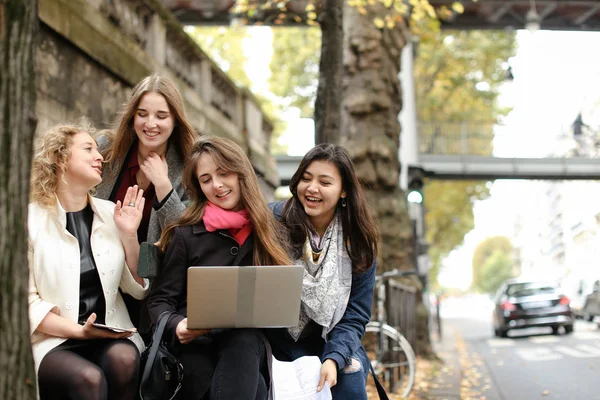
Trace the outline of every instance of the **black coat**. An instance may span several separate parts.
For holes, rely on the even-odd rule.
[[[152,323],[155,324],[161,314],[165,311],[174,311],[177,315],[171,318],[166,329],[173,338],[177,326],[180,321],[187,317],[187,269],[191,266],[242,266],[253,265],[253,233],[249,236],[242,246],[225,230],[220,230],[213,232],[207,231],[202,221],[197,225],[176,227],[164,257],[160,275],[154,285],[148,299],[148,309]]]
[[[160,273],[149,296],[148,309],[153,325],[164,311],[172,311],[177,314],[169,319],[164,338],[173,352],[177,355],[184,368],[184,381],[182,389],[184,398],[198,398],[203,396],[209,388],[217,360],[224,348],[228,346],[227,338],[238,333],[243,334],[249,330],[212,330],[210,334],[196,339],[188,344],[181,344],[176,338],[176,328],[180,321],[187,317],[187,269],[192,266],[244,266],[253,265],[253,233],[248,237],[242,246],[225,230],[208,232],[203,222],[196,225],[175,228],[172,238],[165,253]],[[268,387],[270,386],[270,346],[260,331],[256,330],[256,338],[264,349],[264,354],[256,354],[261,360],[261,373]],[[272,393],[269,387],[268,399],[272,399]]]

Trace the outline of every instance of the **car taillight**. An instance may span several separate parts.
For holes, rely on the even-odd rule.
[[[501,307],[503,310],[510,311],[514,311],[516,310],[516,306],[508,301],[504,301],[501,305]]]
[[[570,301],[567,297],[563,295],[563,296],[560,297],[560,299],[559,304],[564,305],[569,305]]]

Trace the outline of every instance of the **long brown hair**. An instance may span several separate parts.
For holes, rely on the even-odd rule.
[[[341,146],[330,144],[320,144],[311,149],[302,159],[298,168],[292,177],[290,183],[290,190],[293,196],[285,204],[282,214],[282,221],[290,232],[292,254],[295,259],[301,258],[304,244],[311,225],[308,217],[298,197],[297,189],[300,181],[307,168],[312,162],[321,160],[329,162],[337,167],[342,178],[342,188],[347,194],[345,199],[346,206],[342,208],[341,199],[338,203],[337,210],[340,214],[342,225],[344,242],[353,266],[353,273],[363,272],[374,263],[378,250],[378,230],[369,211],[363,188],[356,175],[354,166],[346,150]]]
[[[71,155],[71,146],[73,141],[73,137],[82,132],[94,135],[94,130],[91,124],[84,119],[80,119],[76,123],[70,124],[61,124],[51,128],[44,133],[37,144],[33,158],[30,185],[30,194],[31,200],[44,207],[49,207],[56,204],[56,192],[58,187],[59,173],[65,174],[68,162]]]
[[[286,232],[283,227],[274,217],[268,208],[260,188],[259,183],[249,159],[241,147],[231,140],[219,137],[204,137],[196,141],[191,152],[183,173],[183,185],[190,199],[190,203],[178,221],[171,224],[162,233],[159,246],[162,252],[166,251],[173,234],[175,228],[181,226],[196,225],[202,220],[207,199],[201,188],[196,173],[199,160],[203,154],[210,154],[218,168],[228,172],[237,174],[239,181],[241,200],[249,215],[252,223],[254,235],[254,246],[253,261],[255,265],[287,265],[292,264],[287,252]]]
[[[114,175],[119,173],[117,166],[124,161],[132,145],[137,138],[133,125],[135,113],[143,96],[150,92],[155,92],[163,96],[168,104],[169,110],[174,115],[174,128],[168,142],[173,143],[185,163],[195,141],[198,136],[196,131],[188,120],[185,111],[181,95],[171,80],[158,74],[154,74],[145,78],[135,86],[129,99],[122,106],[116,132],[109,137],[110,145],[101,153]]]

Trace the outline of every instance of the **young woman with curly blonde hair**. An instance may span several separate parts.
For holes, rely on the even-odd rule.
[[[139,355],[144,346],[140,336],[135,331],[118,289],[140,299],[146,295],[149,284],[137,275],[138,248],[137,232],[144,203],[142,192],[135,187],[128,188],[123,201],[116,204],[90,196],[90,190],[101,181],[102,159],[88,125],[60,125],[46,132],[41,139],[33,159],[31,201],[28,218],[30,283],[29,288],[29,311],[32,346],[41,399],[131,399],[135,395],[138,382]],[[94,323],[104,324],[117,328],[118,332],[99,328]]]

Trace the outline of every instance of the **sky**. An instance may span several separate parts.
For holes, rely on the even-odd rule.
[[[252,27],[250,30],[252,36],[248,39],[248,44],[244,43],[245,54],[248,60],[245,69],[248,76],[252,82],[251,90],[255,93],[261,93],[268,97],[269,89],[267,81],[270,75],[270,60],[272,56],[272,50],[273,37],[271,28],[267,27]],[[288,121],[288,130],[281,135],[279,142],[287,146],[288,151],[288,155],[302,156],[314,146],[314,123],[312,119],[300,118],[300,111],[295,108],[291,108],[282,118]]]
[[[580,110],[586,116],[598,109],[600,97],[600,53],[596,50],[600,44],[600,32],[573,32],[539,31],[534,33],[519,31],[517,37],[518,48],[516,56],[509,60],[515,78],[512,83],[507,83],[500,100],[501,104],[513,107],[503,127],[497,128],[494,144],[495,155],[501,157],[543,157],[551,150],[558,137],[565,134]],[[530,190],[534,190],[527,180],[499,180],[491,184],[491,195],[489,199],[477,202],[474,207],[475,228],[465,236],[464,245],[452,252],[444,262],[438,281],[444,286],[467,289],[471,281],[471,262],[474,249],[486,237],[498,235],[511,236],[514,232],[514,223],[518,210],[522,211]]]
[[[494,145],[496,157],[543,157],[551,150],[558,137],[563,136],[579,112],[583,111],[584,117],[600,107],[600,54],[597,50],[600,43],[600,32],[530,31],[520,30],[517,34],[517,54],[508,61],[512,68],[514,80],[504,85],[500,99],[501,105],[513,107],[503,126],[497,127]],[[444,262],[439,278],[440,283],[445,286],[467,289],[471,281],[471,260],[475,246],[487,237],[497,235],[511,236],[514,232],[514,221],[517,211],[523,208],[523,198],[531,188],[527,181],[513,180],[499,180],[489,184],[492,192],[489,199],[477,202],[474,207],[475,228],[465,236],[464,244],[452,252]],[[252,90],[259,93],[268,91],[267,79],[270,73],[269,63],[272,52],[272,35],[269,28],[253,28],[247,48],[249,62],[245,68],[253,83]],[[289,130],[280,137],[280,142],[288,146],[290,155],[304,155],[314,144],[314,127],[312,120],[300,119],[298,111],[291,109],[286,117],[289,123]],[[600,118],[600,112],[595,112],[595,117]],[[600,121],[595,121],[596,127]]]

